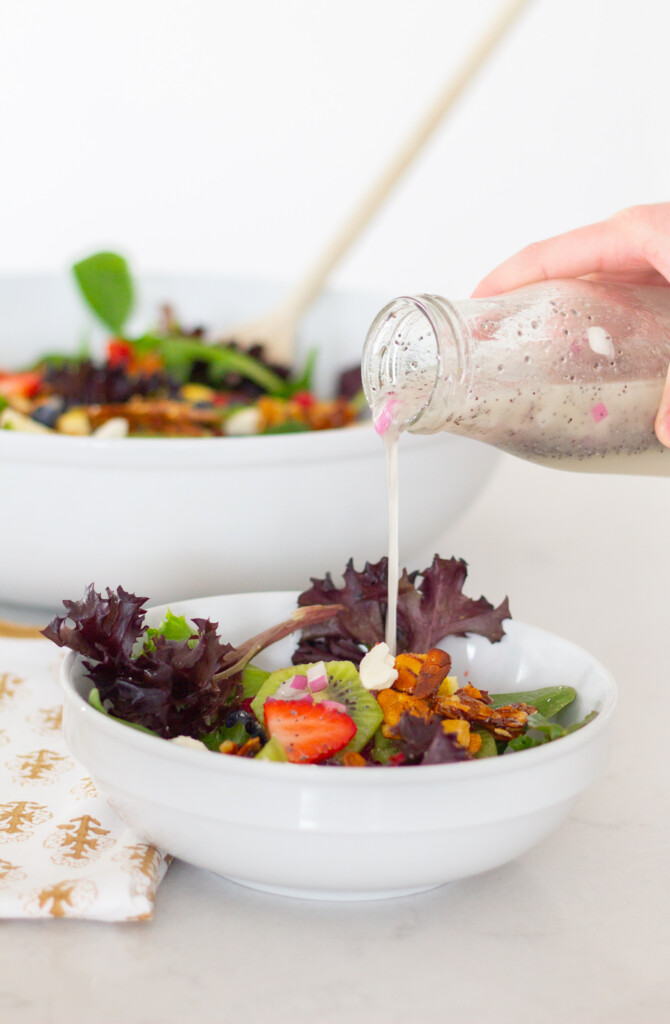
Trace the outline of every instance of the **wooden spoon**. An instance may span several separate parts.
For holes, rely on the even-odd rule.
[[[264,345],[266,358],[273,363],[288,366],[293,364],[297,326],[303,314],[319,293],[332,270],[358,237],[476,73],[530,0],[509,0],[454,76],[449,80],[375,184],[356,207],[306,275],[278,307],[257,319],[238,324],[227,333],[227,339],[246,347],[256,343]]]
[[[42,637],[41,630],[43,627],[33,626],[25,624],[11,622],[6,620],[0,619],[0,637],[17,638],[29,639]]]

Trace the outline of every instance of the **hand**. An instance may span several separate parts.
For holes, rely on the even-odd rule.
[[[574,230],[528,246],[504,262],[483,279],[472,294],[474,298],[506,292],[536,281],[560,278],[587,276],[592,279],[634,284],[670,287],[670,202],[634,207],[624,210],[601,222]],[[670,447],[670,367],[655,424],[657,436],[665,446]]]

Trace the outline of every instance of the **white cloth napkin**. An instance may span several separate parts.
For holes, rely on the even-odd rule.
[[[92,780],[68,752],[62,730],[62,701],[58,674],[62,653],[48,641],[0,638],[0,918],[83,918],[106,921],[135,921],[151,919],[156,890],[166,871],[170,857],[140,840],[119,818],[98,793]]]

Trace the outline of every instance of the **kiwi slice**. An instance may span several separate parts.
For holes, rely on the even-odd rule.
[[[374,735],[373,745],[371,753],[372,760],[381,765],[385,765],[389,763],[392,757],[399,753],[401,748],[401,743],[397,740],[385,737],[379,728]]]
[[[312,695],[316,703],[325,700],[336,701],[344,705],[357,727],[357,732],[342,751],[360,751],[369,741],[383,720],[382,711],[375,697],[362,686],[359,674],[353,663],[348,661],[335,661],[325,663],[328,680],[328,687]],[[264,724],[263,707],[265,700],[276,692],[282,682],[296,674],[305,674],[310,665],[304,664],[275,671],[266,679],[251,704],[252,709],[261,723]]]
[[[268,760],[272,761],[285,762],[288,760],[287,755],[283,747],[275,737],[271,737],[258,753],[255,759]]]

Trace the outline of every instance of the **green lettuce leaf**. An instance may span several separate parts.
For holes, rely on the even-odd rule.
[[[124,326],[131,312],[134,301],[134,288],[129,268],[124,258],[112,252],[99,252],[75,264],[72,269],[77,283],[86,302],[97,317],[116,334],[122,334]]]

